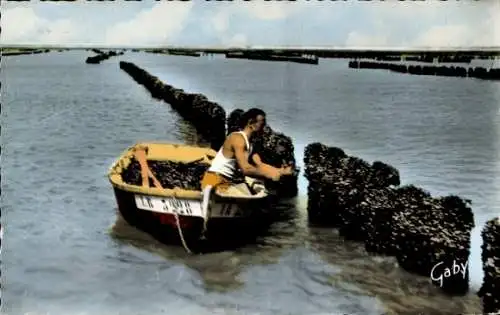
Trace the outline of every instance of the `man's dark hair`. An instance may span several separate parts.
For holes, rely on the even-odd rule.
[[[252,108],[248,110],[241,116],[240,121],[240,125],[243,129],[247,124],[257,121],[257,118],[260,114],[261,115],[265,117],[266,115],[264,111],[258,108]]]

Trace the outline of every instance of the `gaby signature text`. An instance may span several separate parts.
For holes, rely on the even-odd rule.
[[[464,264],[456,261],[457,260],[453,260],[453,264],[452,264],[451,268],[445,267],[444,269],[441,265],[445,264],[443,263],[445,262],[440,262],[435,265],[434,266],[431,271],[431,279],[434,281],[439,281],[441,288],[443,285],[444,279],[446,279],[452,276],[456,276],[458,274],[462,274],[463,278],[465,278],[468,261]],[[436,270],[436,269],[441,266],[440,271]]]

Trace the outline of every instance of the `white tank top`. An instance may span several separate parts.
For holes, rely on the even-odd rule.
[[[227,159],[223,154],[223,146],[217,153],[211,164],[208,170],[209,171],[221,174],[230,179],[233,178],[235,170],[237,166],[237,162],[235,158]],[[246,135],[243,131],[239,131],[235,133],[240,133],[244,138],[246,143],[246,147],[249,153],[251,152],[251,146]]]

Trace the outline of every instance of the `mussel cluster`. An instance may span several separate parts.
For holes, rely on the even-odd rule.
[[[199,162],[184,163],[169,161],[147,161],[149,167],[164,189],[170,189],[179,188],[187,190],[201,190],[201,180],[205,172],[208,168],[207,164]],[[141,185],[142,183],[141,168],[139,162],[133,157],[129,165],[122,173],[122,178],[125,183],[132,185]],[[150,177],[149,187],[154,187],[154,183]]]
[[[309,180],[308,193],[308,211],[310,223],[321,223],[340,228],[340,232],[345,236],[349,237],[350,231],[343,226],[358,225],[351,221],[358,216],[356,207],[365,206],[361,202],[365,199],[371,200],[368,196],[376,194],[373,189],[377,190],[399,184],[399,172],[391,166],[378,161],[370,165],[365,161],[356,157],[348,156],[342,149],[334,147],[328,147],[320,143],[312,143],[305,147],[304,159],[305,167],[305,177]]]
[[[398,189],[398,199],[399,207],[393,216],[393,240],[396,246],[396,255],[399,265],[406,270],[424,276],[429,276],[435,285],[439,286],[446,292],[457,295],[466,294],[469,288],[469,273],[468,262],[470,254],[470,246],[471,232],[475,225],[472,210],[469,206],[470,201],[452,195],[444,197],[433,197],[427,192],[413,186],[406,186]]]
[[[362,201],[358,204],[358,212],[364,217],[364,221],[361,225],[363,233],[365,248],[368,252],[383,255],[394,256],[398,253],[398,249],[395,244],[394,239],[393,217],[399,206],[396,189],[387,186],[386,188],[365,190]]]
[[[270,126],[266,126],[262,134],[258,136],[254,137],[250,140],[253,148],[252,153],[257,153],[261,158],[264,163],[277,167],[288,165],[296,166],[296,162],[294,154],[294,147],[292,139],[284,134],[273,130]],[[277,182],[270,180],[265,181],[266,187],[277,195],[283,197],[295,197],[298,193],[297,180],[299,171],[296,167],[295,173],[291,176],[283,176],[281,180]],[[227,120],[228,130],[228,134],[241,129],[240,119],[245,110],[240,109],[236,109],[230,113]]]
[[[371,165],[359,158],[347,155],[342,149],[318,143],[311,143],[304,149],[305,175],[309,182],[308,191],[308,213],[310,222],[339,228],[340,235],[351,240],[363,241],[368,252],[378,254],[396,256],[400,265],[406,270],[424,276],[434,278],[433,283],[439,286],[446,292],[452,294],[465,294],[468,289],[468,260],[470,252],[470,234],[474,224],[472,209],[467,205],[470,201],[454,196],[435,198],[422,189],[411,185],[400,186],[399,172],[395,168],[377,160]],[[460,272],[453,273],[458,267]],[[451,269],[451,274],[446,274]]]
[[[226,121],[226,113],[222,106],[214,102],[209,101],[203,94],[186,93],[185,91],[163,83],[159,78],[148,73],[148,72],[132,63],[121,61],[120,68],[126,72],[138,83],[144,86],[151,94],[155,98],[160,99],[170,104],[183,118],[192,123],[202,137],[210,142],[212,148],[218,150],[224,141],[226,129],[225,125]]]
[[[227,134],[231,134],[233,132],[238,131],[244,126],[241,126],[240,120],[242,116],[245,112],[243,109],[234,109],[229,115],[227,119]]]
[[[483,283],[478,293],[478,294],[482,299],[483,309],[483,313],[490,314],[496,314],[500,313],[500,231],[500,217],[487,221],[481,233],[483,242],[482,249],[482,260],[484,275]]]

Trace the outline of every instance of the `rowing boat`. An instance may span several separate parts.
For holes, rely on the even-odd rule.
[[[180,241],[189,252],[194,247],[198,248],[209,241],[226,241],[230,243],[244,236],[246,232],[256,229],[268,204],[269,195],[263,183],[252,177],[242,177],[242,181],[235,183],[225,190],[216,189],[212,194],[207,213],[203,213],[202,204],[201,177],[217,153],[209,148],[171,143],[138,143],[126,149],[110,167],[108,177],[113,189],[119,213],[129,224],[151,235],[163,243],[170,243]],[[182,165],[182,171],[159,172],[156,164]],[[190,187],[172,187],[172,183],[191,182]],[[135,169],[136,174],[130,178]]]

